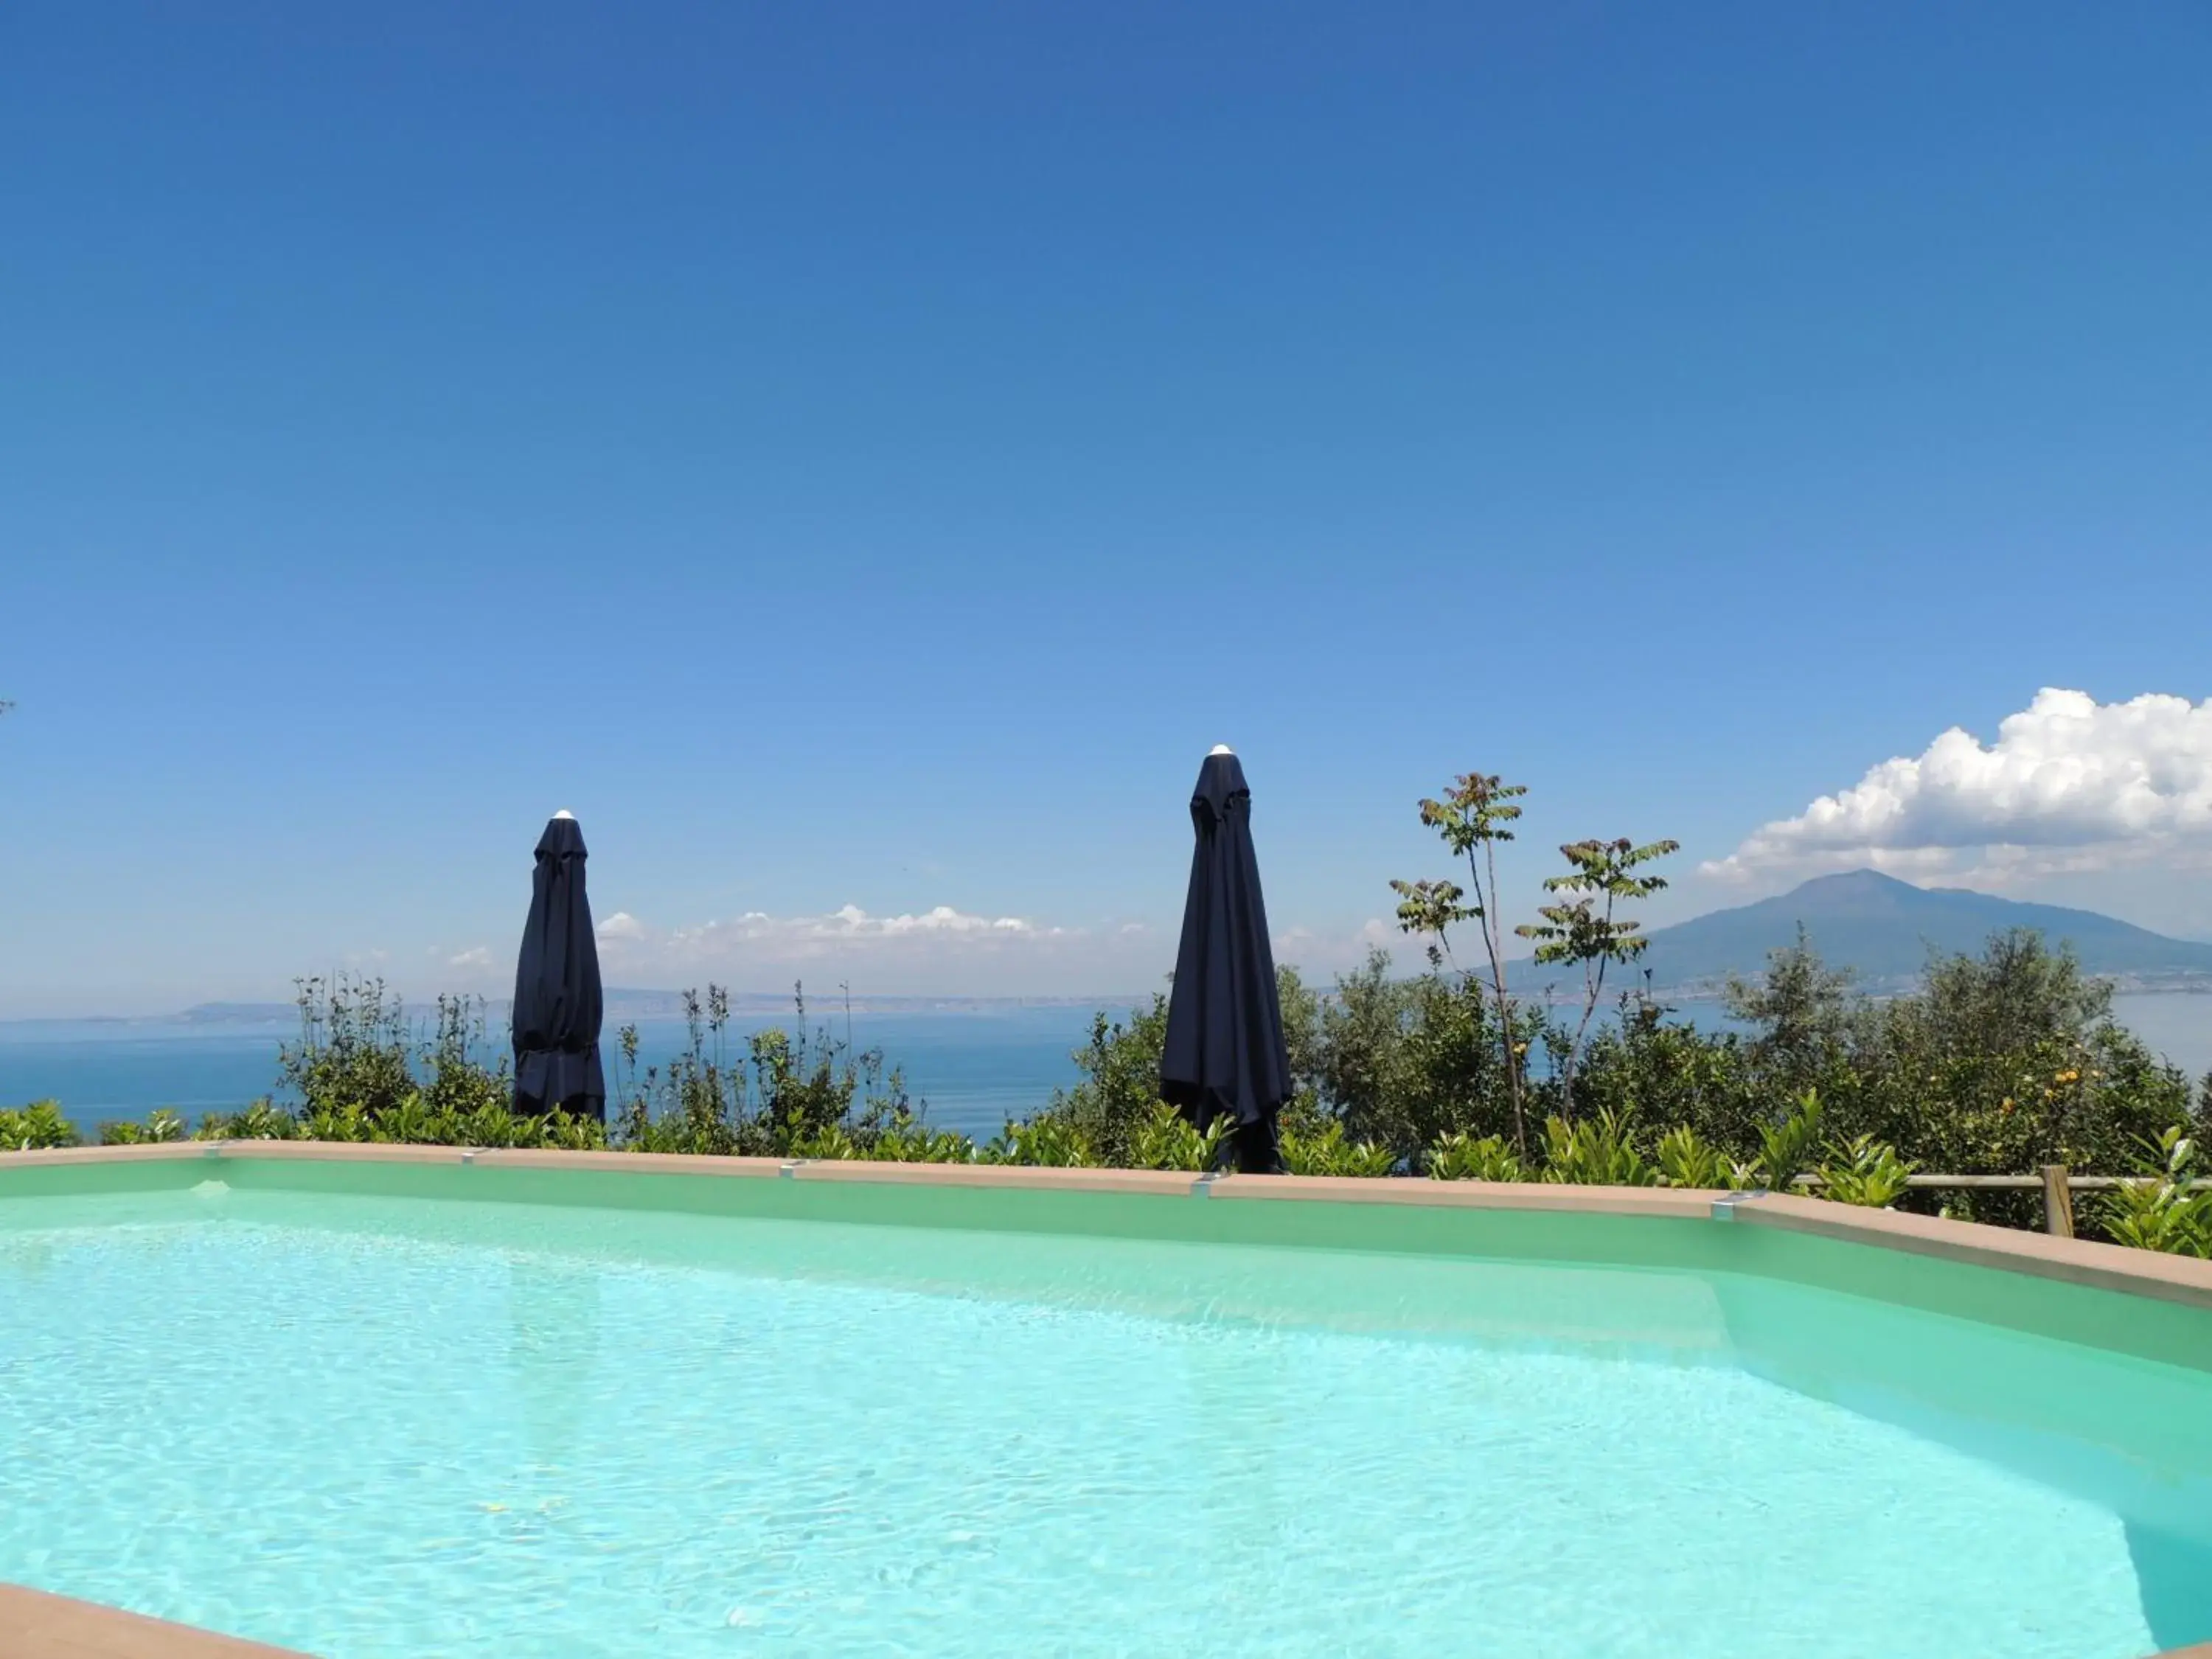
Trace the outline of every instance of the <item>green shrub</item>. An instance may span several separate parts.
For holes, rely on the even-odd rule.
[[[2100,1218],[2113,1241],[2136,1248],[2200,1257],[2212,1256],[2212,1190],[2197,1191],[2191,1185],[2198,1164],[2197,1144],[2182,1125],[2174,1125],[2139,1148],[2136,1177],[2108,1194]]]
[[[382,980],[340,975],[328,981],[314,976],[298,982],[295,1002],[300,1012],[300,1037],[279,1048],[280,1087],[296,1095],[305,1113],[352,1106],[369,1114],[386,1112],[418,1091],[412,1067],[413,1045],[401,1001],[388,994]],[[441,1000],[441,1023],[448,1002]]]
[[[1286,1128],[1279,1133],[1279,1147],[1284,1170],[1291,1175],[1377,1177],[1393,1174],[1400,1160],[1390,1147],[1367,1141],[1349,1142],[1341,1121],[1330,1121],[1316,1133],[1303,1133]]]
[[[1828,1158],[1817,1172],[1820,1178],[1820,1194],[1832,1200],[1869,1207],[1892,1207],[1909,1189],[1909,1179],[1914,1166],[1899,1158],[1893,1147],[1863,1133],[1842,1145],[1831,1145]]]
[[[930,1164],[967,1163],[975,1161],[978,1151],[970,1138],[954,1131],[931,1131],[919,1121],[907,1120],[880,1129],[858,1154],[872,1160]]]
[[[979,1153],[979,1161],[996,1164],[1054,1167],[1099,1166],[1103,1161],[1079,1127],[1067,1120],[1047,1113],[1024,1122],[1008,1122],[1000,1136]]]
[[[1770,1192],[1790,1193],[1799,1176],[1811,1172],[1820,1143],[1822,1108],[1818,1091],[1808,1088],[1798,1100],[1793,1109],[1778,1122],[1759,1127],[1761,1148],[1757,1165],[1759,1179]]]
[[[1728,1191],[1742,1185],[1741,1172],[1726,1152],[1705,1141],[1693,1127],[1680,1124],[1661,1137],[1655,1148],[1654,1162],[1665,1186],[1692,1189]]]
[[[72,1146],[79,1144],[79,1135],[55,1099],[36,1100],[17,1109],[0,1109],[0,1151],[23,1151]]]
[[[1589,1121],[1573,1124],[1555,1115],[1546,1119],[1542,1139],[1544,1165],[1540,1178],[1545,1182],[1581,1185],[1649,1186],[1661,1184],[1661,1172],[1648,1164],[1630,1141],[1628,1121],[1608,1110]]]
[[[1433,970],[1407,980],[1390,977],[1389,956],[1377,950],[1360,969],[1340,978],[1320,1018],[1316,1081],[1323,1110],[1342,1120],[1349,1137],[1389,1148],[1397,1161],[1413,1163],[1443,1136],[1512,1134],[1515,1115],[1492,994],[1478,978]],[[1540,1019],[1531,1011],[1516,1009],[1516,1039],[1524,1049],[1540,1037]]]
[[[1434,1179],[1493,1182],[1526,1182],[1532,1177],[1504,1134],[1494,1134],[1476,1138],[1461,1131],[1440,1136],[1427,1151],[1423,1160],[1428,1175]]]
[[[1158,1102],[1137,1129],[1133,1145],[1133,1166],[1146,1169],[1200,1171],[1218,1168],[1231,1125],[1226,1117],[1218,1117],[1203,1134],[1177,1109]]]
[[[173,1142],[184,1139],[184,1123],[180,1115],[171,1108],[160,1108],[153,1111],[143,1123],[128,1121],[103,1122],[100,1127],[100,1145],[130,1145]]]
[[[1055,1091],[1051,1102],[1037,1116],[1063,1125],[1091,1151],[1085,1161],[1123,1167],[1139,1166],[1139,1139],[1164,1105],[1159,1094],[1159,1071],[1165,1036],[1167,999],[1155,994],[1150,1006],[1133,1012],[1125,1022],[1112,1021],[1103,1012],[1095,1017],[1090,1042],[1072,1056],[1084,1076],[1072,1089]]]
[[[233,1114],[213,1112],[204,1115],[192,1137],[199,1140],[238,1139],[287,1139],[299,1137],[301,1125],[293,1114],[276,1105],[266,1097]]]

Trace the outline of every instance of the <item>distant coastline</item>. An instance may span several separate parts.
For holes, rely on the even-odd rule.
[[[1004,997],[856,994],[850,998],[835,993],[806,998],[810,1022],[850,1011],[856,1015],[994,1015],[1033,1009],[1127,1009],[1148,1001],[1149,993],[1129,993],[1117,995]],[[120,1032],[133,1027],[201,1030],[292,1028],[299,1020],[298,1008],[291,1002],[215,1002],[163,1013],[136,1015],[97,1014],[0,1018],[0,1035],[16,1029],[87,1028]],[[625,1023],[682,1019],[684,992],[610,988],[605,994],[605,1024],[609,1030]],[[730,993],[730,1014],[748,1020],[789,1015],[794,1007],[791,993]],[[495,1024],[504,1022],[512,1004],[507,998],[483,1000],[487,1021]],[[435,998],[427,997],[406,1004],[416,1011],[430,1009]]]

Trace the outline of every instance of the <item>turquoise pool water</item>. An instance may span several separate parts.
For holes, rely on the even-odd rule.
[[[255,1191],[212,1182],[171,1194],[0,1200],[0,1577],[342,1658],[472,1652],[522,1655],[1755,1655],[2124,1659],[2212,1631],[2204,1425],[2212,1422],[2212,1377],[1834,1294],[1715,1274]],[[1992,1379],[1990,1417],[1915,1382],[1928,1368]],[[2174,1425],[2171,1459],[2137,1419]]]

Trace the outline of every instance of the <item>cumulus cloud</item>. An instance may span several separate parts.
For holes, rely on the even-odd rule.
[[[944,904],[924,911],[879,915],[849,903],[827,914],[780,916],[754,910],[732,917],[659,929],[626,912],[617,912],[599,925],[596,934],[603,952],[641,962],[712,964],[724,959],[795,959],[844,954],[857,946],[911,953],[935,946],[957,952],[985,951],[1086,936],[1086,929],[1042,925],[1019,916],[972,914]]]
[[[876,936],[1030,933],[1036,931],[1027,921],[1014,917],[989,918],[962,913],[949,906],[938,906],[923,914],[876,917],[849,903],[827,917],[788,919],[785,924],[819,936],[839,938]],[[746,922],[770,922],[774,920],[754,913],[740,920]]]
[[[2104,869],[2150,857],[2200,858],[2212,849],[2212,702],[2155,694],[2104,705],[2081,691],[2045,688],[2024,709],[2004,719],[1990,744],[1956,726],[1941,734],[1917,757],[1894,757],[1870,769],[1857,783],[1753,833],[1729,857],[1703,866],[1709,875],[1743,878],[1869,865],[1904,875],[1942,876],[1973,870],[1999,878]]]
[[[489,967],[491,963],[490,951],[487,946],[476,946],[449,957],[447,965],[451,968],[460,969]]]
[[[629,984],[673,984],[712,978],[752,990],[793,979],[846,978],[872,991],[992,994],[1120,994],[1150,984],[1168,969],[1156,929],[1127,933],[1114,920],[1091,927],[1056,925],[1023,916],[969,912],[951,906],[879,915],[850,903],[824,914],[776,915],[757,911],[702,922],[663,925],[618,910],[596,928],[605,971]]]
[[[735,919],[677,927],[666,935],[669,943],[700,945],[753,942],[838,944],[908,939],[999,940],[1011,938],[1057,938],[1078,930],[1039,927],[1024,918],[967,914],[949,906],[939,906],[924,912],[878,916],[848,903],[828,915],[780,917],[760,912],[746,912]],[[647,929],[625,915],[623,939],[646,939]],[[604,927],[600,937],[611,937]]]

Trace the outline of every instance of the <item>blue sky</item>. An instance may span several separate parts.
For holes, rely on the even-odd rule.
[[[1616,832],[1686,843],[1662,921],[1855,860],[2106,908],[2170,930],[2212,936],[2212,656],[2205,644],[2212,504],[2212,14],[2201,4],[756,6],[454,8],[11,5],[0,30],[0,1013],[76,1012],[281,993],[295,972],[374,965],[416,991],[507,972],[538,827],[556,805],[583,818],[616,970],[634,981],[848,975],[869,989],[1125,991],[1166,969],[1187,859],[1188,783],[1213,741],[1245,755],[1276,929],[1317,967],[1351,958],[1395,876],[1439,872],[1412,804],[1464,769],[1504,772],[1534,791],[1514,887],[1528,898],[1557,840]]]

